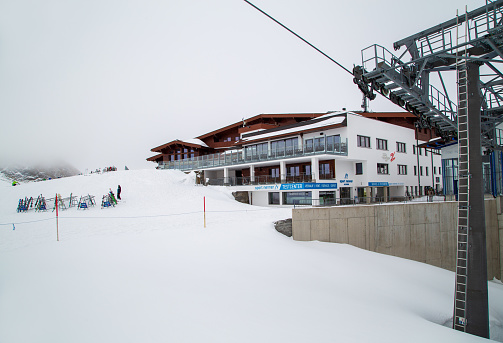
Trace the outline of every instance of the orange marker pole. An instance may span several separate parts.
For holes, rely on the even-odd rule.
[[[205,203],[205,197],[203,197],[203,204],[204,220],[204,228],[206,228],[206,218]]]
[[[59,224],[58,207],[58,196],[57,193],[55,198],[56,214],[57,230],[57,241],[59,241]]]

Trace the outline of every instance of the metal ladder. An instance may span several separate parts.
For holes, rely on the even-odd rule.
[[[458,133],[458,218],[457,241],[456,270],[456,280],[453,328],[460,331],[466,332],[467,318],[466,314],[467,282],[468,247],[469,213],[470,206],[469,199],[470,180],[469,161],[468,119],[467,68],[467,59],[459,59],[456,65],[456,69],[458,89],[458,113],[457,117]],[[467,39],[467,22],[465,19],[465,31],[463,36],[459,36],[459,32],[457,32],[457,47],[460,39]],[[466,56],[466,44],[464,48],[460,50],[456,53]],[[457,31],[459,31],[459,16],[456,15],[458,23]]]

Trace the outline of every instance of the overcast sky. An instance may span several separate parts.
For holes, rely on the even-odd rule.
[[[349,74],[256,10],[242,0],[143,0],[139,1],[117,0],[0,0],[0,165],[14,157],[31,160],[57,157],[70,163],[82,171],[114,165],[121,169],[154,168],[155,164],[144,159],[154,155],[150,149],[176,139],[192,138],[221,127],[261,113],[323,112],[343,109],[360,110],[361,94]],[[361,50],[375,42],[393,51],[393,42],[455,17],[457,8],[463,13],[466,5],[469,11],[486,4],[484,0],[356,1],[316,0],[252,0],[252,2],[348,68],[361,64]],[[372,111],[401,110],[387,101],[379,98],[369,104]]]

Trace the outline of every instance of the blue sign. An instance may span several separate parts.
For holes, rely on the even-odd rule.
[[[385,187],[389,186],[389,183],[387,182],[370,182],[369,181],[368,186],[375,187]]]
[[[281,184],[281,186],[280,190],[296,190],[305,189],[309,190],[314,189],[337,189],[337,183],[294,183],[290,184]]]

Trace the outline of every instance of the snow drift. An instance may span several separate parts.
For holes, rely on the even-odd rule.
[[[297,242],[275,231],[273,221],[291,217],[291,209],[264,208],[237,203],[226,188],[195,186],[192,177],[176,171],[144,170],[78,176],[12,187],[0,182],[0,327],[0,342],[301,342],[477,342],[485,339],[451,330],[455,274],[432,266],[366,251],[347,245],[316,242]],[[49,198],[55,194],[94,195],[99,203],[89,210],[70,209],[60,212],[59,227],[60,242],[56,241],[56,224],[54,211],[16,213],[17,199],[42,194]],[[491,331],[492,339],[503,341],[503,285],[495,280],[489,283]],[[101,196],[121,184],[122,200],[115,208],[100,209]],[[203,220],[203,198],[206,198],[206,229]]]

